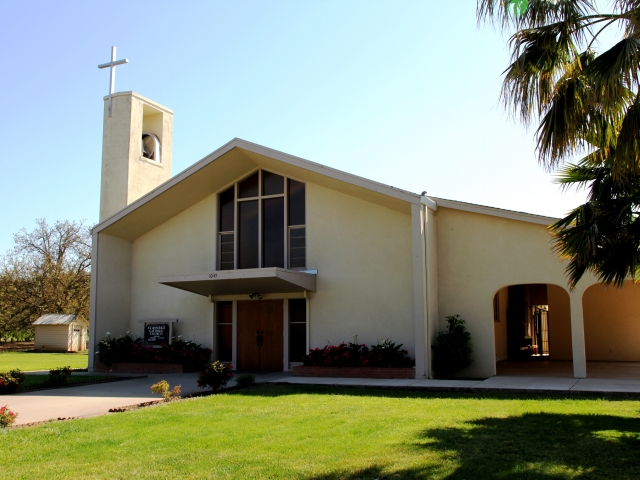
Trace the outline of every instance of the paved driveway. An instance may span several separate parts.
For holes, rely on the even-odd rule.
[[[17,424],[22,424],[42,421],[64,417],[76,417],[93,416],[107,413],[109,409],[127,406],[149,401],[161,399],[158,394],[152,394],[150,390],[151,385],[164,379],[168,381],[171,387],[181,384],[183,394],[190,394],[199,391],[196,384],[197,374],[192,372],[187,374],[153,374],[143,378],[107,383],[47,390],[3,396],[0,399],[0,404],[9,405],[12,410],[18,412]]]

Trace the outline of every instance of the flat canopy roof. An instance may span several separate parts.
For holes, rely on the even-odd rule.
[[[167,276],[162,276],[158,278],[159,283],[190,292],[206,296],[252,294],[257,292],[263,294],[303,292],[305,291],[316,292],[316,273],[305,272],[273,267],[267,268],[219,271]]]

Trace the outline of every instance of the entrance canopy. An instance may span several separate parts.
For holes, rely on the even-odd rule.
[[[316,292],[316,279],[317,273],[306,272],[273,267],[266,268],[218,271],[180,275],[164,276],[158,278],[159,283],[204,296],[254,294],[252,293],[269,294],[303,292],[307,291]]]

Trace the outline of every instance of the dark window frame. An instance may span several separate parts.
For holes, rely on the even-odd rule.
[[[265,268],[265,239],[264,201],[276,198],[283,198],[284,202],[282,242],[283,255],[282,262],[283,268],[302,270],[306,269],[306,182],[302,182],[269,170],[258,169],[249,173],[218,193],[218,240],[217,265],[219,270],[224,269],[229,270],[229,261],[222,262],[222,235],[233,235],[234,250],[233,255],[233,270],[241,269],[240,247],[240,203],[254,201],[258,201],[258,239],[257,243],[258,255],[257,266],[245,267],[243,268]],[[305,223],[292,225],[289,213],[291,198],[289,194],[289,188],[292,183],[302,187],[302,213],[298,208],[297,215],[298,223],[301,215]],[[221,231],[223,223],[221,197],[233,189],[233,230]],[[305,233],[303,237],[303,256],[298,258],[295,266],[291,267],[291,230],[303,228]],[[240,187],[241,183],[257,175],[257,195],[240,198]],[[274,187],[282,192],[267,195],[263,194],[266,187],[265,176],[272,192],[278,176],[282,178],[282,188]],[[229,227],[228,217],[224,223],[227,228]],[[279,263],[280,256],[276,254]]]

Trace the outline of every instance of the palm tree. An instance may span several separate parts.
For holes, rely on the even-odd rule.
[[[503,29],[515,31],[509,41],[512,62],[505,71],[501,95],[505,108],[527,125],[538,123],[535,134],[537,154],[542,165],[549,170],[561,168],[557,181],[565,187],[574,186],[590,190],[587,201],[550,227],[555,249],[568,262],[567,271],[570,285],[573,289],[585,272],[591,271],[604,283],[622,286],[627,279],[640,281],[640,132],[640,0],[613,0],[611,12],[603,13],[591,2],[584,0],[478,0],[477,14],[479,22],[493,22]],[[617,32],[617,40],[610,48],[597,51],[604,31]]]

